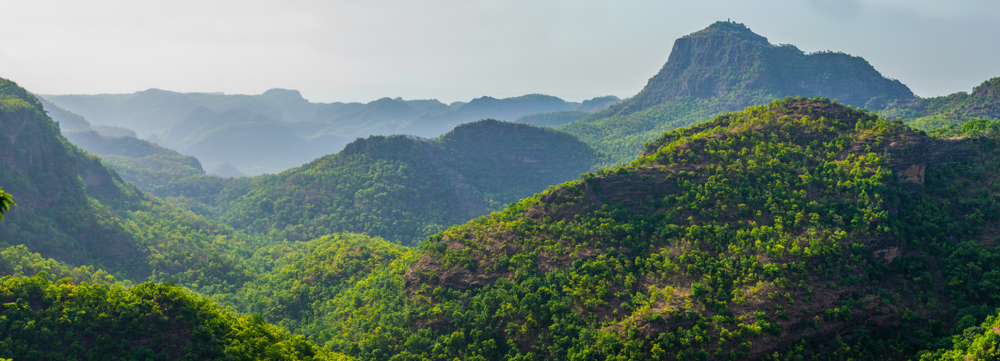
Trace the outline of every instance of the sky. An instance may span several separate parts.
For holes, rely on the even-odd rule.
[[[919,96],[930,97],[965,91],[1000,73],[1000,0],[799,0],[767,1],[725,0],[678,1],[652,0],[368,0],[364,1],[258,0],[195,0],[147,1],[125,0],[0,0],[0,75],[40,94],[128,93],[153,88],[184,92],[223,92],[229,94],[258,94],[270,88],[297,89],[311,102],[370,101],[384,96],[461,102],[482,96],[504,97],[535,93],[554,95],[573,102],[605,95],[627,97],[636,94],[665,63],[674,40],[721,20],[739,21],[774,44],[792,44],[807,52],[833,50],[863,57],[886,77],[899,79]]]

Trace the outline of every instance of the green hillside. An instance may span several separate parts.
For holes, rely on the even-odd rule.
[[[115,286],[74,284],[67,279],[54,282],[41,275],[30,278],[0,278],[0,296],[3,300],[0,310],[4,315],[0,328],[0,356],[23,360],[108,359],[135,360],[196,360],[215,359],[238,360],[348,360],[352,358],[325,350],[264,322],[258,317],[236,316],[219,309],[209,300],[191,295],[175,285],[146,283],[127,289]]]
[[[31,251],[74,267],[87,266],[102,269],[122,280],[173,280],[192,288],[212,293],[230,292],[247,280],[251,273],[240,256],[240,252],[253,253],[246,248],[251,239],[226,227],[157,198],[148,196],[120,177],[114,169],[103,164],[101,159],[74,146],[61,136],[56,123],[46,116],[39,102],[15,83],[0,78],[0,132],[10,136],[0,137],[0,184],[18,205],[5,215],[5,221],[0,224],[0,246],[24,245]]]
[[[982,321],[1000,305],[995,288],[1000,284],[995,231],[1000,197],[991,175],[1000,171],[996,139],[986,137],[951,140],[929,138],[903,125],[825,100],[788,99],[719,116],[712,121],[665,134],[629,167],[605,170],[559,186],[494,213],[428,238],[419,248],[400,254],[382,240],[332,240],[308,254],[298,253],[283,261],[284,276],[270,276],[266,289],[302,289],[293,294],[321,295],[292,312],[274,310],[271,321],[292,325],[312,339],[362,359],[748,359],[907,359],[922,351],[950,347],[952,335]],[[323,277],[328,268],[307,268],[346,246],[357,257],[383,260],[365,267],[357,283],[291,286]]]
[[[159,199],[140,192],[99,159],[66,141],[37,99],[11,81],[0,79],[0,129],[6,136],[0,138],[0,215],[0,300],[0,358],[22,360],[122,359],[167,360],[223,359],[340,360],[351,359],[315,345],[276,326],[266,324],[260,316],[240,316],[221,309],[204,296],[194,296],[194,290],[223,300],[260,272],[249,262],[257,245],[253,239]]]
[[[913,99],[912,91],[898,81],[884,78],[864,59],[843,53],[823,52],[807,54],[791,45],[773,45],[740,23],[718,22],[707,28],[676,40],[666,64],[638,94],[601,112],[561,127],[610,157],[609,166],[626,164],[640,154],[643,144],[655,140],[666,131],[704,121],[719,113],[738,110],[787,96],[818,96],[838,99],[845,104],[872,109],[882,109],[891,101]]]
[[[463,222],[545,189],[550,185],[573,179],[596,163],[593,151],[570,135],[554,130],[492,120],[485,120],[461,126],[436,140],[428,141],[406,136],[375,136],[353,142],[339,153],[323,157],[298,168],[275,175],[257,178],[248,193],[230,202],[221,220],[234,228],[255,234],[268,234],[276,240],[306,240],[337,232],[363,233],[407,244],[412,244],[449,226]]]
[[[919,129],[939,132],[943,135],[956,135],[962,133],[961,128],[965,123],[975,120],[995,120],[1000,119],[1000,76],[986,81],[973,89],[972,93],[961,92],[941,97],[923,98],[893,102],[884,110],[879,113],[886,117],[901,117],[907,124]]]

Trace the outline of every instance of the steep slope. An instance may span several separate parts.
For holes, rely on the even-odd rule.
[[[597,149],[612,156],[612,164],[625,164],[639,154],[643,144],[653,140],[665,131],[709,119],[715,114],[733,110],[787,96],[817,96],[835,98],[849,105],[881,110],[890,101],[913,98],[912,92],[898,81],[884,78],[864,59],[841,53],[825,52],[806,54],[791,45],[773,45],[741,24],[718,22],[707,28],[676,40],[666,64],[636,96],[596,114],[562,127]]]
[[[421,247],[372,269],[367,277],[313,306],[312,323],[322,328],[304,328],[313,339],[364,359],[474,358],[577,359],[904,359],[949,341],[953,331],[976,323],[1000,305],[995,297],[1000,273],[996,244],[1000,205],[996,174],[1000,174],[1000,143],[993,138],[933,139],[894,122],[823,99],[788,99],[719,116],[707,123],[665,134],[630,166],[598,172],[524,200],[498,212],[430,237]]]
[[[105,126],[95,126],[84,130],[73,130],[61,132],[68,141],[88,152],[100,156],[103,162],[111,166],[125,180],[145,191],[152,191],[158,187],[177,180],[178,178],[205,173],[199,160],[193,156],[186,156],[148,141],[136,138],[135,133],[128,129]],[[65,110],[58,110],[62,117],[71,119],[76,118],[86,122],[82,117]]]
[[[252,233],[273,233],[276,239],[306,240],[335,232],[354,232],[380,236],[408,243],[414,242],[445,227],[485,213],[488,205],[482,195],[436,157],[436,145],[403,136],[374,136],[350,144],[340,153],[323,157],[300,167],[260,180],[251,192],[233,203],[222,218],[225,223]]]
[[[40,102],[14,83],[0,78],[0,134],[5,134],[0,139],[0,182],[6,191],[14,195],[18,205],[6,217],[6,222],[0,225],[0,239],[9,244],[25,244],[46,256],[78,261],[88,257],[120,260],[133,257],[137,250],[130,246],[121,231],[101,224],[100,219],[107,216],[107,210],[92,205],[88,193],[104,202],[111,203],[134,200],[142,197],[135,189],[123,185],[117,174],[106,168],[96,159],[68,143],[60,135],[57,125],[46,116]]]
[[[83,117],[63,109],[48,101],[40,97],[36,97],[51,118],[58,123],[61,130],[66,131],[82,131],[91,130],[91,124],[85,119]]]
[[[5,215],[6,222],[0,222],[0,240],[3,246],[26,245],[31,251],[73,266],[86,265],[106,270],[120,279],[135,280],[174,280],[194,289],[211,293],[228,293],[249,278],[251,272],[238,255],[242,252],[249,253],[246,237],[226,227],[140,192],[135,186],[123,181],[113,169],[104,165],[100,159],[70,144],[60,134],[56,123],[46,116],[40,103],[23,89],[8,80],[0,79],[0,133],[5,134],[0,139],[0,185],[13,196],[18,205]]]
[[[270,233],[277,239],[306,240],[334,232],[357,232],[410,244],[451,225],[467,221],[520,198],[543,190],[550,185],[575,178],[594,164],[594,152],[569,134],[520,124],[486,120],[458,127],[438,140],[429,141],[403,136],[375,136],[353,142],[339,153],[323,157],[301,167],[274,176],[257,179],[250,193],[232,202],[222,219],[228,225],[253,233]]]

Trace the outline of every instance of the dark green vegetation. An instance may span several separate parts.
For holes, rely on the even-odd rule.
[[[0,141],[0,183],[17,198],[18,206],[7,212],[0,226],[0,271],[0,313],[0,356],[23,360],[79,359],[272,359],[305,360],[344,359],[342,355],[330,353],[255,317],[240,317],[221,311],[209,301],[168,282],[175,282],[221,299],[254,276],[256,270],[246,263],[252,254],[249,237],[141,192],[94,156],[74,146],[59,134],[58,125],[46,116],[39,101],[11,81],[0,79]],[[8,205],[11,197],[3,193],[3,205]],[[131,285],[147,280],[167,282]]]
[[[625,164],[639,155],[645,143],[655,140],[666,131],[700,122],[722,112],[738,110],[787,96],[818,96],[838,99],[845,104],[872,109],[883,109],[890,101],[914,99],[912,92],[898,81],[884,78],[865,59],[841,53],[825,52],[806,54],[791,45],[773,45],[741,24],[718,22],[709,27],[677,40],[664,67],[648,83],[640,93],[616,105],[578,121],[566,125],[562,128],[611,157],[607,165]]]
[[[951,348],[954,334],[981,335],[974,327],[996,311],[1000,269],[994,225],[998,219],[1000,160],[997,139],[982,136],[957,140],[932,139],[901,124],[821,99],[788,99],[717,117],[710,122],[668,133],[655,142],[631,166],[601,171],[513,204],[505,210],[431,236],[418,248],[405,251],[382,240],[343,236],[317,240],[288,252],[245,300],[247,307],[337,350],[364,359],[746,359],[906,359],[926,350]],[[353,279],[341,271],[358,270]],[[954,344],[963,351],[969,343]]]
[[[9,211],[11,206],[16,206],[9,193],[7,193],[0,188],[0,220],[3,220],[3,214],[8,211]]]
[[[37,345],[53,345],[53,352],[84,358],[103,357],[174,359],[192,353],[241,355],[265,350],[303,357],[316,350],[300,338],[290,338],[257,318],[240,318],[217,312],[207,300],[182,294],[179,287],[139,283],[146,280],[175,282],[237,308],[298,321],[282,324],[297,329],[312,324],[302,313],[324,294],[307,294],[305,307],[278,312],[273,306],[287,307],[283,292],[245,295],[249,281],[259,285],[268,273],[284,265],[279,256],[301,248],[301,255],[324,251],[328,257],[344,260],[346,269],[330,277],[353,279],[407,250],[366,236],[340,236],[309,242],[274,242],[272,237],[253,238],[183,209],[196,209],[200,199],[219,205],[235,200],[257,201],[252,191],[269,184],[279,207],[285,202],[312,202],[316,196],[348,198],[347,208],[359,201],[360,211],[348,209],[349,216],[369,217],[370,232],[403,229],[410,218],[451,216],[438,223],[418,224],[420,234],[403,239],[410,241],[473,217],[591,169],[594,151],[567,134],[549,129],[489,120],[466,125],[434,141],[403,137],[376,137],[356,142],[343,152],[279,176],[230,179],[195,174],[156,185],[158,191],[179,193],[168,202],[141,192],[94,156],[68,142],[34,97],[5,79],[0,125],[9,137],[2,137],[2,184],[18,197],[19,204],[0,226],[2,241],[11,246],[0,252],[0,273],[10,285],[0,297],[7,297],[2,336],[8,339],[1,354],[30,359],[50,359]],[[331,181],[336,188],[361,186],[346,193],[311,192],[286,181],[303,182],[312,176]],[[149,161],[177,155],[147,147],[153,153],[141,158],[107,155],[124,164],[154,168]],[[338,251],[369,242],[385,245],[371,253],[362,245],[358,265]],[[434,181],[453,185],[449,192],[436,199],[412,199],[441,186]],[[394,219],[395,201],[419,207],[428,200],[432,208],[419,208]],[[104,144],[149,145],[87,132]],[[110,350],[87,347],[113,338]],[[354,242],[340,248],[331,248],[331,241]],[[316,181],[309,187],[326,187],[330,184]],[[455,201],[456,194],[476,197]],[[308,222],[308,218],[274,218]],[[280,207],[276,216],[287,217]]]
[[[353,142],[339,153],[323,157],[300,167],[272,176],[264,176],[253,179],[252,190],[227,204],[221,221],[233,227],[254,234],[266,234],[277,240],[306,240],[335,232],[358,232],[408,244],[412,244],[452,225],[464,222],[544,189],[550,185],[574,179],[595,163],[593,150],[569,135],[554,130],[492,120],[486,120],[460,126],[438,139],[430,141],[404,136],[375,136]],[[245,187],[236,182],[234,187]]]
[[[0,182],[19,204],[5,215],[6,221],[0,224],[0,240],[3,246],[23,245],[45,257],[74,266],[86,265],[105,270],[123,280],[174,280],[196,289],[224,293],[248,279],[250,272],[243,267],[238,252],[250,239],[226,227],[154,197],[149,197],[121,178],[114,169],[102,164],[100,159],[72,145],[62,137],[56,124],[46,116],[37,100],[13,82],[0,79],[0,133],[7,135],[0,138]]]
[[[116,286],[74,284],[69,278],[53,282],[42,273],[33,278],[0,278],[0,315],[0,355],[18,360],[138,360],[201,360],[214,359],[237,360],[350,360],[346,356],[330,352],[264,322],[259,316],[239,317],[220,310],[209,300],[191,295],[175,285],[146,283],[126,289]]]
[[[902,117],[905,123],[916,128],[926,130],[942,136],[950,136],[959,135],[965,132],[963,125],[971,121],[995,121],[1000,119],[1000,76],[986,81],[973,89],[972,93],[960,92],[946,96],[931,98],[918,98],[910,100],[893,102],[884,110],[879,113],[887,117]]]
[[[944,349],[931,352],[923,352],[920,356],[921,361],[941,360],[956,361],[985,360],[995,360],[1000,359],[1000,315],[990,315],[982,325],[974,325],[953,336],[953,349]]]

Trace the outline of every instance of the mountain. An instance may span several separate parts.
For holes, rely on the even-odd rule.
[[[911,359],[921,352],[950,348],[953,335],[991,335],[977,325],[996,312],[1000,253],[996,246],[1000,197],[991,174],[1000,173],[997,137],[934,139],[895,121],[824,99],[790,98],[721,115],[711,121],[663,134],[629,166],[598,171],[513,204],[503,210],[428,237],[418,248],[403,251],[383,240],[345,237],[320,239],[299,248],[269,251],[288,256],[275,263],[275,272],[241,293],[273,322],[285,324],[334,349],[363,359],[422,358],[465,359],[534,358],[547,359]],[[964,339],[955,338],[955,349],[967,349]],[[354,269],[357,279],[337,272]]]
[[[108,212],[88,201],[93,199],[110,204],[138,199],[143,196],[133,187],[125,186],[119,176],[102,165],[98,159],[73,146],[60,136],[58,125],[47,117],[41,103],[17,84],[0,78],[0,132],[6,136],[0,138],[0,182],[4,190],[14,195],[18,206],[6,215],[6,221],[0,225],[0,239],[9,244],[26,244],[34,250],[51,257],[56,256],[66,260],[80,260],[84,257],[120,260],[130,257],[135,251],[119,230],[100,224],[100,218]]]
[[[65,109],[82,116],[93,124],[117,126],[133,129],[142,137],[169,129],[190,113],[199,107],[205,107],[216,112],[222,112],[235,107],[276,119],[283,119],[283,114],[274,103],[264,100],[278,98],[273,92],[269,96],[229,95],[218,93],[180,93],[156,89],[149,90],[128,94],[68,95],[41,95],[47,100]]]
[[[45,95],[49,100],[71,110],[58,108],[68,121],[89,120],[98,125],[87,124],[81,131],[92,130],[121,131],[121,127],[133,129],[151,142],[197,157],[208,168],[215,168],[226,162],[249,175],[279,172],[340,150],[353,138],[408,133],[426,137],[436,137],[461,124],[488,118],[515,119],[525,114],[578,108],[580,104],[566,102],[558,98],[536,94],[504,99],[480,98],[466,104],[459,102],[446,105],[436,100],[410,100],[383,98],[367,103],[310,103],[297,90],[271,89],[259,95],[230,95],[211,93],[180,93],[151,89],[131,94],[74,95]],[[604,97],[590,101],[589,108],[601,107],[615,99]],[[139,182],[147,191],[149,182]]]
[[[251,174],[274,173],[339,150],[347,141],[339,137],[329,136],[309,137],[308,124],[296,125],[244,109],[234,108],[218,113],[204,107],[199,106],[156,139],[185,153],[194,155],[211,168],[216,168],[225,163]],[[320,124],[312,129],[313,134],[323,129],[328,125]],[[302,134],[301,130],[306,130],[306,137]]]
[[[582,119],[588,116],[592,113],[602,110],[619,103],[622,100],[614,96],[604,96],[583,101],[581,105],[576,110],[570,111],[559,111],[547,113],[540,113],[524,115],[516,119],[515,122],[522,123],[526,123],[538,126],[556,127]]]
[[[158,187],[182,177],[205,173],[199,160],[193,156],[186,156],[148,141],[136,138],[134,132],[123,128],[104,126],[95,126],[91,129],[66,131],[62,133],[68,141],[88,152],[100,156],[102,161],[113,168],[123,180],[130,182],[145,191],[151,191]],[[62,117],[78,117],[85,122],[85,119],[65,110],[61,110]]]
[[[581,104],[568,102],[556,97],[539,94],[530,94],[523,96],[499,99],[486,96],[474,99],[453,111],[437,115],[428,114],[413,120],[403,129],[403,133],[427,137],[434,137],[444,133],[460,124],[488,118],[511,121],[528,114],[544,113],[577,109]]]
[[[59,107],[43,98],[37,96],[34,98],[39,101],[50,117],[59,124],[60,129],[67,131],[83,131],[92,130],[91,123],[81,116],[68,111]]]
[[[901,100],[890,103],[880,114],[887,117],[900,117],[908,124],[917,128],[930,131],[942,128],[947,128],[951,130],[940,130],[947,132],[959,132],[962,125],[972,120],[981,119],[1000,120],[1000,76],[986,81],[973,89],[972,93],[961,92],[941,97],[925,98],[918,98],[907,100]]]
[[[590,115],[592,112],[582,111],[560,111],[556,112],[532,114],[519,117],[514,122],[523,123],[539,126],[555,127],[570,123],[584,118]]]
[[[577,111],[595,112],[603,110],[613,105],[620,103],[623,100],[613,95],[607,95],[609,96],[598,97],[590,99],[583,101]]]
[[[407,244],[412,244],[451,225],[461,223],[558,183],[575,178],[595,163],[593,150],[569,135],[554,130],[492,120],[461,125],[437,140],[431,141],[405,136],[374,136],[349,143],[342,152],[320,158],[300,167],[272,176],[257,178],[244,196],[234,192],[221,221],[247,233],[270,234],[276,239],[305,240],[336,232],[354,232],[377,236]]]
[[[0,130],[5,136],[0,138],[0,185],[17,203],[0,223],[0,247],[24,246],[31,251],[73,267],[90,267],[103,270],[121,280],[172,280],[196,290],[212,294],[230,292],[247,280],[252,271],[237,254],[249,252],[247,237],[231,229],[140,191],[97,157],[73,145],[60,135],[58,125],[47,116],[40,102],[17,84],[0,78]],[[161,153],[146,158],[169,157]]]
[[[913,93],[902,83],[884,77],[862,58],[835,52],[804,53],[792,45],[773,45],[740,23],[718,22],[707,28],[676,40],[666,64],[647,84],[639,94],[607,109],[562,127],[612,158],[610,165],[627,163],[640,153],[643,145],[669,130],[703,121],[718,113],[737,110],[787,96],[818,96],[838,99],[845,104],[872,109],[882,109],[892,101],[914,99]]]
[[[229,163],[223,163],[218,167],[209,171],[208,173],[214,175],[225,178],[243,177],[247,176]]]
[[[417,100],[404,100],[401,98],[395,98],[396,101],[404,102],[408,105],[422,114],[426,114],[435,115],[448,112],[448,111],[455,110],[450,106],[435,99]]]

